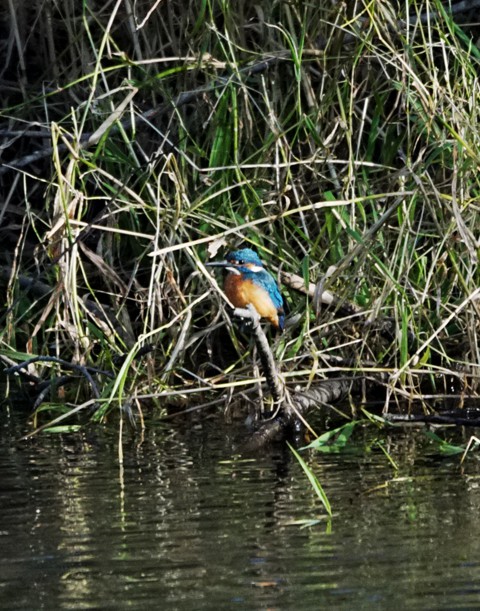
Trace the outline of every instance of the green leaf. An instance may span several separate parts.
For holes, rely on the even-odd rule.
[[[442,454],[449,455],[454,455],[462,453],[465,451],[465,447],[457,446],[449,443],[434,433],[430,431],[424,431],[425,435],[428,437],[438,445],[438,449]]]
[[[313,489],[321,501],[330,517],[332,516],[332,511],[330,503],[322,487],[315,474],[311,470],[302,458],[294,448],[288,443],[290,449],[294,455],[304,471],[308,478]]]
[[[365,422],[362,420],[358,420],[356,421],[351,421],[337,428],[326,432],[302,449],[315,449],[322,452],[337,452],[343,449],[346,445],[353,432],[354,428],[360,423]]]

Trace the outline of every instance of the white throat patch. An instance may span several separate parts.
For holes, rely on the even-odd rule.
[[[232,273],[237,275],[241,275],[241,273],[237,268],[233,267],[226,267],[227,270]]]

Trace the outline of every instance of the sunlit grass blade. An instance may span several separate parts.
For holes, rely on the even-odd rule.
[[[399,471],[399,466],[385,447],[383,442],[380,440],[375,443],[375,447],[378,447],[383,453],[395,471]]]
[[[80,431],[82,429],[82,425],[63,425],[65,426],[49,427],[43,429],[43,432],[46,433],[58,434],[73,433]]]
[[[469,452],[477,451],[480,447],[480,440],[479,438],[475,436],[471,436],[467,444],[461,460],[461,463],[463,463],[466,457]]]

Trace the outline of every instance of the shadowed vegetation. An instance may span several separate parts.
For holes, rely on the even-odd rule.
[[[88,368],[100,397],[92,417],[102,419],[119,404],[135,416],[152,407],[162,416],[169,405],[182,408],[249,398],[259,401],[251,342],[238,330],[220,293],[221,279],[202,265],[233,247],[253,246],[272,273],[280,273],[288,309],[286,333],[272,337],[273,351],[288,386],[307,387],[329,375],[378,380],[390,401],[425,400],[432,396],[476,394],[478,375],[479,132],[478,29],[470,25],[468,13],[449,14],[440,1],[399,3],[231,2],[165,2],[120,0],[116,2],[13,3],[2,9],[0,71],[3,105],[0,116],[2,201],[0,266],[4,299],[0,328],[0,354],[7,367],[35,355],[51,356]],[[69,374],[45,391],[41,407],[51,417],[71,409],[65,403],[92,405],[92,382],[83,371],[63,369],[60,363],[40,362],[29,365],[30,379],[9,377],[11,385],[24,387]],[[310,296],[293,288],[290,273],[313,285]],[[321,302],[326,290],[336,296],[330,307]]]

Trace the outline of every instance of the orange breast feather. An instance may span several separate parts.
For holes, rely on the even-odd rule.
[[[231,273],[226,276],[224,286],[225,294],[235,307],[243,308],[250,304],[254,306],[260,316],[267,319],[278,328],[278,312],[269,295],[266,290],[249,279],[245,280],[238,274]]]

